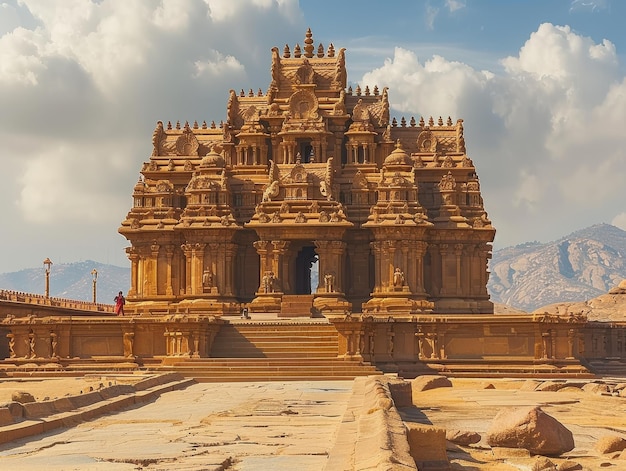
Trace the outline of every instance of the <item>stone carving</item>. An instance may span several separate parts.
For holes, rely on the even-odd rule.
[[[190,127],[188,123],[186,123],[183,132],[179,137],[176,142],[176,151],[177,155],[182,156],[198,155],[199,144],[197,139]]]
[[[314,76],[315,76],[315,72],[313,68],[309,62],[307,58],[304,58],[301,66],[297,70],[296,74],[295,79],[296,84],[311,84],[315,83]]]
[[[405,284],[405,278],[404,274],[399,267],[396,267],[394,271],[393,280],[393,286],[396,288],[400,288],[404,286]]]
[[[153,146],[152,156],[159,156],[162,142],[165,138],[165,134],[162,121],[158,121],[156,127],[154,131],[152,140]]]
[[[335,278],[334,274],[330,273],[326,273],[324,276],[325,290],[325,292],[330,293],[331,293],[335,292],[335,288],[334,286],[335,282]]]
[[[273,181],[268,185],[264,191],[262,199],[262,202],[271,202],[273,198],[277,197],[280,189],[278,181]]]
[[[214,286],[213,275],[213,274],[209,268],[207,267],[204,271],[203,273],[202,280],[203,287],[205,291],[210,291],[210,289]]]

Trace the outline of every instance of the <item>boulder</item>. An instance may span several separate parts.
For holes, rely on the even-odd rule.
[[[438,388],[447,387],[452,387],[452,383],[447,377],[439,375],[424,375],[417,377],[411,382],[412,386],[412,393],[419,392]]]
[[[487,433],[487,443],[493,447],[524,448],[535,454],[551,456],[556,456],[574,449],[574,442],[572,433],[556,419],[542,411],[540,407],[525,407],[513,409],[504,409],[498,412]]]
[[[611,392],[610,388],[607,384],[601,383],[588,383],[581,388],[584,392],[595,394],[610,394]]]
[[[542,383],[534,390],[539,391],[558,391],[568,385],[564,382],[546,381]]]
[[[557,471],[579,471],[583,470],[583,466],[579,463],[571,460],[565,460],[560,463],[557,467]]]
[[[17,402],[22,404],[35,402],[35,398],[34,397],[31,393],[24,391],[14,391],[12,394],[12,400],[13,402]]]
[[[455,429],[446,430],[446,440],[461,446],[466,446],[480,442],[481,438],[480,434],[476,432],[467,431],[463,431]]]
[[[609,453],[620,452],[626,448],[626,439],[616,435],[604,435],[598,439],[594,447],[597,452],[604,454]]]

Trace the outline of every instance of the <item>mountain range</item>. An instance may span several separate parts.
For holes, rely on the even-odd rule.
[[[616,286],[626,277],[626,232],[614,226],[606,224],[598,224],[572,233],[558,240],[546,243],[531,242],[494,251],[490,266],[491,272],[487,287],[493,301],[530,312],[552,303],[583,301],[603,295]]]
[[[505,307],[530,312],[551,304],[565,302],[582,302],[605,294],[620,284],[626,277],[626,232],[610,224],[598,224],[572,233],[558,240],[546,243],[530,242],[494,251],[490,266],[488,288],[492,301],[500,306],[498,312],[506,311]],[[111,303],[117,291],[127,292],[130,285],[130,269],[87,260],[79,262],[54,265],[50,275],[50,296],[91,302],[93,294],[92,270],[97,269],[97,297],[99,302]],[[43,267],[0,274],[0,289],[45,294],[45,275]]]
[[[49,285],[51,297],[88,301],[93,301],[93,279],[92,270],[97,270],[96,291],[96,301],[112,305],[114,296],[120,291],[127,292],[130,286],[130,268],[120,267],[88,260],[78,262],[62,264],[54,264],[51,268]],[[15,272],[0,274],[0,289],[10,290],[23,292],[45,294],[45,276],[44,267],[25,269]]]

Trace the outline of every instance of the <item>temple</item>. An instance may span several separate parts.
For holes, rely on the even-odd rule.
[[[434,372],[449,375],[588,377],[623,370],[626,359],[626,327],[623,322],[593,322],[581,310],[550,313],[495,312],[487,292],[488,264],[495,232],[484,208],[476,169],[466,150],[462,119],[391,119],[388,88],[348,86],[345,50],[315,45],[309,30],[302,46],[272,48],[268,91],[234,92],[224,96],[226,119],[218,123],[158,123],[152,137],[152,155],[142,164],[131,207],[118,230],[129,242],[131,279],[124,316],[114,316],[113,306],[56,299],[46,296],[0,291],[0,373],[19,375],[52,368],[64,374],[92,371],[177,371],[202,381],[241,381],[325,378],[345,379],[388,372],[408,377]]]
[[[472,160],[467,156],[462,119],[391,120],[388,88],[348,87],[345,49],[316,45],[308,29],[303,46],[272,48],[268,91],[230,92],[226,101],[226,120],[218,124],[158,123],[152,137],[153,150],[133,191],[133,205],[118,231],[130,241],[131,283],[127,301],[137,307],[148,305],[151,311],[176,308],[227,316],[239,314],[243,305],[253,312],[271,312],[280,315],[342,316],[353,313],[406,319],[419,314],[494,313],[487,291],[487,265],[495,232],[483,206],[478,177]]]

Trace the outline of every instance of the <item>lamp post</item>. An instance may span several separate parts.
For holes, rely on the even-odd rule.
[[[97,290],[96,286],[98,273],[96,269],[94,268],[91,272],[92,278],[93,276],[92,282],[93,284],[92,289],[93,299],[93,303],[96,304],[97,295],[96,297]]]
[[[49,258],[46,258],[43,262],[44,267],[45,271],[45,297],[49,299],[49,282],[51,267],[53,263]]]

